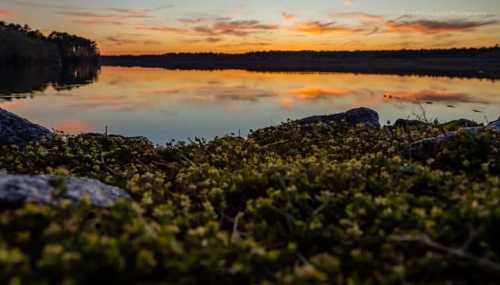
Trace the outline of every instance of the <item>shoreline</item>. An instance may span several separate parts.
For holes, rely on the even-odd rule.
[[[334,72],[349,73],[439,76],[470,78],[478,78],[494,80],[500,79],[500,47],[479,49],[424,50],[376,51],[336,52],[313,52],[309,51],[293,52],[260,52],[240,54],[194,53],[175,53],[160,55],[134,55],[101,56],[100,63],[104,66],[153,67],[184,70],[217,70],[236,69],[249,71],[270,72]]]

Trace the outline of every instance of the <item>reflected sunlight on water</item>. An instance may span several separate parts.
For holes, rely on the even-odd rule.
[[[231,133],[246,133],[250,130],[280,123],[288,118],[295,119],[313,115],[341,112],[354,107],[365,106],[378,110],[382,122],[421,115],[424,108],[427,118],[446,121],[458,118],[467,118],[482,122],[495,119],[500,115],[500,83],[485,80],[432,77],[377,75],[359,75],[343,73],[263,73],[234,70],[218,71],[184,71],[140,68],[102,67],[96,83],[79,84],[77,88],[62,88],[60,84],[45,86],[27,97],[0,89],[0,93],[7,93],[16,98],[0,102],[0,106],[28,119],[48,127],[72,133],[95,131],[103,132],[106,125],[114,133],[132,136],[146,136],[158,143],[162,143],[172,139],[184,140],[196,136],[210,138]],[[19,93],[27,95],[25,89],[21,88]],[[26,80],[18,80],[24,84]]]

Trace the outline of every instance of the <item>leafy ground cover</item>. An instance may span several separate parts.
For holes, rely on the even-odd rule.
[[[403,155],[409,144],[422,138],[441,134],[446,127],[385,127],[381,129],[335,125],[302,126],[287,124],[252,133],[249,138],[225,137],[209,141],[198,139],[185,143],[172,143],[156,148],[145,140],[98,136],[59,137],[51,141],[33,144],[24,149],[5,145],[0,152],[0,167],[9,173],[70,175],[90,177],[127,190],[133,197],[133,201],[123,201],[108,209],[91,208],[84,200],[80,205],[49,206],[30,204],[0,207],[0,279],[13,284],[27,283],[64,284],[99,282],[161,284],[223,283],[354,284],[495,284],[500,276],[500,133],[486,129],[475,135],[459,130],[457,136],[445,143],[434,157],[421,161]]]

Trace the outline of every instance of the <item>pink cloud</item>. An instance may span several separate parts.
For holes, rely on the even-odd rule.
[[[76,121],[62,121],[55,124],[53,128],[58,131],[62,131],[65,133],[72,134],[76,134],[88,132],[92,130],[92,126],[84,122],[74,120]]]
[[[286,22],[294,21],[297,17],[293,14],[286,12],[282,12],[281,15],[283,20]]]
[[[186,30],[174,27],[168,26],[139,26],[135,28],[138,30],[147,31],[159,32],[176,33],[185,33],[186,31]]]
[[[13,16],[13,13],[11,11],[5,10],[0,9],[0,17],[5,17],[5,18]]]
[[[343,32],[352,32],[350,33],[366,31],[364,29],[355,27],[351,27],[342,25],[338,25],[334,22],[329,22],[312,21],[308,22],[302,23],[292,28],[293,31],[299,32],[307,34],[316,34],[314,35],[323,34]]]
[[[462,19],[440,20],[414,19],[410,17],[403,17],[399,19],[386,22],[386,31],[399,33],[410,32],[414,32],[428,34],[455,32],[464,32],[471,31],[484,26],[498,24],[498,21],[494,20],[481,21],[467,20]]]

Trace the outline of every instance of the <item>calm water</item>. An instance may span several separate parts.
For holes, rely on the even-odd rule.
[[[104,132],[106,125],[110,132],[130,136],[145,136],[160,144],[173,139],[182,140],[195,136],[210,138],[232,133],[244,135],[251,129],[277,124],[289,118],[295,119],[313,115],[341,112],[357,106],[371,107],[379,112],[382,122],[393,121],[398,118],[415,118],[425,112],[427,118],[446,121],[458,118],[467,118],[482,122],[496,119],[500,114],[500,81],[430,77],[375,75],[363,75],[332,73],[264,73],[231,70],[225,71],[182,71],[141,68],[102,67],[100,71],[86,68],[62,72],[58,71],[34,70],[19,72],[3,72],[0,87],[0,108],[4,108],[44,126],[70,133],[91,132]]]

